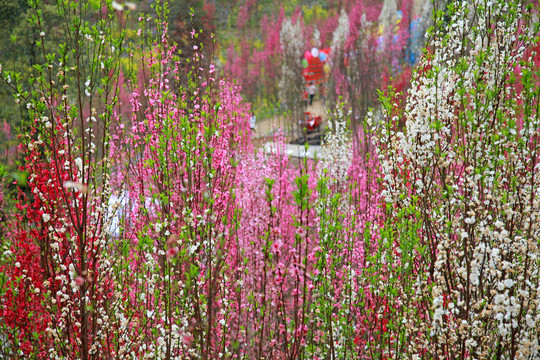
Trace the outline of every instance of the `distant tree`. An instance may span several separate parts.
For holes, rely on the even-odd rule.
[[[281,71],[281,78],[279,84],[279,98],[281,103],[290,113],[291,118],[296,122],[300,117],[303,105],[301,97],[304,89],[304,80],[302,74],[302,68],[301,61],[304,45],[304,41],[302,33],[302,28],[300,18],[294,24],[290,18],[283,21],[280,34],[280,41],[282,50]]]
[[[351,124],[355,146],[361,142],[357,138],[362,123],[369,109],[377,105],[377,89],[381,89],[383,85],[391,83],[389,80],[398,74],[402,74],[401,78],[405,84],[409,79],[403,75],[410,75],[409,71],[403,71],[407,64],[405,60],[406,52],[409,36],[409,25],[408,16],[401,15],[397,16],[395,1],[386,2],[378,21],[372,21],[377,10],[360,2],[356,3],[348,13],[343,9],[333,35],[331,60],[332,66],[328,84],[330,105],[332,109],[341,97],[346,102],[351,111]],[[402,9],[408,9],[410,2],[403,0]],[[370,142],[363,141],[366,145]]]
[[[345,10],[342,9],[339,17],[337,26],[332,34],[331,51],[331,65],[332,71],[329,77],[328,82],[329,108],[335,108],[339,97],[343,95],[343,90],[342,86],[345,79],[344,67],[345,55],[345,48],[346,40],[349,36],[350,25],[349,24],[349,17]]]

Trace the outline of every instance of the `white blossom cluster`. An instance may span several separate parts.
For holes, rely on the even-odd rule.
[[[334,121],[329,121],[327,132],[321,147],[320,160],[318,167],[318,175],[321,176],[325,175],[331,178],[336,182],[342,183],[346,180],[348,172],[352,162],[352,142],[350,137],[350,133],[347,127],[347,120],[350,113],[345,114],[342,106],[338,106],[334,114]]]
[[[298,19],[294,24],[289,17],[283,21],[280,33],[280,42],[283,54],[281,61],[281,77],[279,83],[279,98],[281,103],[286,106],[288,110],[293,111],[299,106],[304,84],[301,61],[304,47],[304,39],[301,25]]]
[[[408,353],[421,357],[418,344],[433,351],[436,356],[446,358],[445,349],[469,354],[472,359],[491,359],[497,354],[503,358],[531,359],[540,357],[539,331],[540,321],[540,263],[538,257],[540,234],[540,182],[538,161],[540,120],[538,110],[529,105],[537,100],[538,84],[516,87],[510,80],[514,75],[523,76],[535,68],[529,57],[518,67],[532,41],[522,30],[527,21],[524,8],[501,1],[455,3],[456,9],[447,26],[434,33],[433,53],[424,57],[420,65],[424,72],[417,74],[411,85],[404,114],[406,125],[404,130],[394,126],[399,120],[398,116],[389,117],[389,108],[377,140],[385,187],[382,195],[397,216],[401,209],[415,204],[421,210],[422,236],[431,256],[426,255],[421,261],[431,262],[432,273],[420,276],[414,286],[419,294],[431,288],[432,307],[430,316],[408,326],[408,335],[419,339],[409,347]]]
[[[394,24],[397,11],[397,5],[395,0],[385,0],[387,1],[383,1],[383,5],[378,19],[379,24],[384,28],[387,29]]]
[[[116,333],[119,339],[113,354],[121,358],[134,359],[182,359],[194,354],[195,349],[190,349],[186,339],[191,337],[188,319],[193,314],[173,314],[171,307],[176,300],[162,291],[165,287],[181,299],[184,295],[184,283],[175,281],[172,276],[168,275],[163,276],[162,265],[158,262],[158,257],[164,257],[165,253],[154,246],[150,246],[147,250],[140,253],[142,260],[137,269],[126,268],[116,274],[115,291],[116,296],[110,306],[116,310],[101,323],[101,329]],[[106,264],[112,265],[107,259]],[[124,294],[130,294],[127,299]],[[140,315],[133,316],[134,312]]]
[[[342,51],[345,42],[349,35],[350,27],[349,22],[349,18],[347,14],[344,9],[342,9],[338,20],[338,24],[332,36],[331,50],[334,58],[337,53]]]

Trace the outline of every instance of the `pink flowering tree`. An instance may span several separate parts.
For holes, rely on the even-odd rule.
[[[193,57],[183,64],[176,55],[176,48],[169,40],[166,27],[159,22],[142,33],[158,34],[149,38],[149,45],[142,53],[142,63],[148,75],[142,93],[134,83],[130,87],[132,116],[119,126],[113,151],[119,161],[116,181],[121,188],[112,206],[119,210],[118,230],[120,254],[114,253],[116,266],[118,291],[123,295],[121,310],[116,313],[117,320],[128,339],[115,345],[117,354],[136,352],[140,357],[167,358],[181,358],[192,357],[206,359],[229,357],[240,348],[233,340],[241,330],[242,319],[237,300],[241,295],[236,283],[240,274],[236,271],[242,264],[241,249],[238,240],[240,210],[237,203],[236,186],[239,161],[249,154],[248,104],[243,103],[237,88],[226,82],[217,80],[214,65],[204,68],[196,31],[192,32]],[[123,155],[127,148],[132,150],[128,159]]]
[[[238,187],[243,190],[239,198],[243,216],[239,235],[243,258],[243,263],[240,269],[239,285],[245,287],[241,312],[245,331],[239,341],[246,345],[242,352],[249,356],[274,358],[295,359],[303,354],[306,345],[309,320],[309,305],[312,289],[311,272],[312,268],[309,259],[313,257],[316,240],[316,235],[312,229],[314,218],[312,205],[313,201],[314,179],[312,166],[305,162],[299,169],[292,165],[283,149],[283,138],[277,137],[273,155],[268,156],[261,153],[247,161],[243,162],[241,182]]]

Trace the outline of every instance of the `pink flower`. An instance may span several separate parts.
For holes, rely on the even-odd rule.
[[[79,276],[75,279],[75,283],[76,283],[78,287],[80,287],[85,283],[85,279],[81,276]]]
[[[183,337],[183,343],[187,346],[189,347],[193,339],[193,336],[190,334],[185,334]]]
[[[175,256],[178,252],[178,248],[176,247],[175,247],[167,250],[166,254],[166,258],[169,259]]]

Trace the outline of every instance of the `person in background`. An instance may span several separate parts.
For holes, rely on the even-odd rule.
[[[255,128],[256,118],[254,113],[252,110],[251,116],[249,121],[249,125],[252,132],[255,132]]]
[[[314,82],[310,82],[312,83],[308,86],[309,101],[309,105],[312,105],[313,99],[317,90],[317,88]]]

